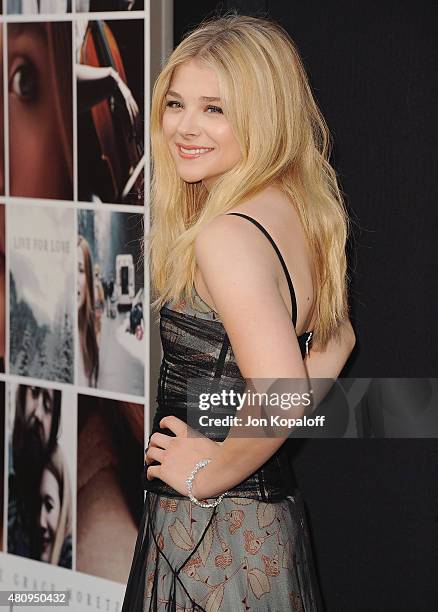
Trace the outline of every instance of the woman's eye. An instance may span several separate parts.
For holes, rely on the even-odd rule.
[[[52,407],[51,400],[49,399],[45,399],[44,401],[44,405],[45,413],[48,414],[52,413]]]
[[[38,92],[38,77],[36,68],[29,62],[23,62],[17,67],[12,76],[10,89],[13,93],[27,102],[33,101],[37,98]]]
[[[175,108],[171,105],[176,104],[180,104],[179,102],[175,101],[169,101],[166,103],[166,107],[173,108]]]
[[[208,109],[213,109],[214,111],[219,113],[222,114],[223,112],[221,108],[217,106],[209,106]]]

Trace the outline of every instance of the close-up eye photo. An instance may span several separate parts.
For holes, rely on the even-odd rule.
[[[37,98],[39,85],[38,78],[38,73],[36,68],[30,61],[20,58],[14,62],[11,68],[11,73],[9,89],[11,93],[15,94],[20,99],[25,102],[29,102],[33,101]]]
[[[0,0],[0,607],[45,609],[58,605],[74,612],[429,612],[437,610],[438,492],[438,332],[435,295],[438,175],[436,157],[438,3],[428,0],[370,3],[257,0]]]
[[[70,200],[73,196],[72,58],[72,24],[67,22],[32,22],[18,23],[14,22],[4,24],[7,32],[8,83],[9,189],[9,194],[14,197],[39,198],[55,200]]]

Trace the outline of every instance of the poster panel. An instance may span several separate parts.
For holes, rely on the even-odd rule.
[[[8,208],[9,256],[9,283],[10,341],[9,345],[10,373],[48,380],[73,383],[74,359],[73,330],[73,297],[74,267],[73,257],[74,211],[61,207],[9,206]]]
[[[76,413],[75,398],[72,390],[11,383],[7,387],[8,419],[8,513],[7,552],[12,554],[71,569],[73,561],[74,515],[73,478],[76,461],[76,442],[74,434],[76,427]]]
[[[115,203],[135,205],[144,205],[144,169],[145,163],[144,142],[144,22],[140,19],[121,20],[117,19],[105,20],[86,19],[78,17],[75,22],[75,70],[77,94],[78,189],[79,200],[98,203]]]
[[[73,197],[73,134],[72,111],[73,106],[72,89],[72,24],[68,21],[19,22],[7,23],[7,75],[8,91],[9,167],[10,195],[17,197],[41,198],[70,201]]]
[[[149,214],[145,207],[146,179],[149,175],[147,151],[150,62],[160,63],[158,46],[150,55],[150,1],[137,0],[0,0],[0,590],[67,591],[74,612],[120,612],[144,500],[143,483],[145,433],[149,423],[148,389],[149,297],[143,258],[143,236]],[[46,612],[47,606],[33,605],[32,609]],[[10,610],[29,609],[15,604]]]
[[[77,554],[76,567],[78,571],[115,581],[127,581],[143,505],[142,477],[143,465],[143,436],[144,408],[142,404],[112,400],[83,395],[78,396],[78,424],[77,505]]]
[[[103,211],[79,210],[78,214],[77,255],[78,361],[77,381],[79,386],[88,386],[142,396],[144,392],[144,375],[146,338],[144,332],[144,277],[141,239],[143,228],[143,218],[138,214]]]

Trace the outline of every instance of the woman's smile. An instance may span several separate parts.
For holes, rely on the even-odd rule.
[[[176,144],[177,149],[180,156],[185,159],[189,159],[198,158],[203,155],[207,154],[214,150],[213,148],[198,147],[196,148],[192,146],[188,146],[186,147],[180,144]]]

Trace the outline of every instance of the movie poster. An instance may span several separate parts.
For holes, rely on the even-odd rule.
[[[76,59],[75,70],[77,87],[78,197],[83,201],[143,205],[144,201],[144,54],[144,24],[142,19],[118,20],[96,20],[76,19],[75,24],[75,37]]]
[[[73,194],[72,60],[72,24],[66,21],[58,22],[7,23],[9,93],[8,100],[9,140],[9,175],[11,196],[72,200]]]
[[[74,229],[74,211],[60,207],[45,207],[13,205],[8,207],[8,220],[10,284],[9,296],[10,322],[9,355],[10,373],[53,381],[73,383],[74,363],[74,311],[73,307],[74,267],[73,247]]]
[[[5,351],[6,313],[5,309],[6,307],[6,302],[5,284],[6,278],[5,235],[5,206],[0,203],[0,373],[5,372]]]
[[[7,386],[9,430],[8,451],[8,553],[69,569],[73,568],[73,546],[75,527],[74,499],[73,492],[75,484],[74,478],[76,462],[76,440],[74,434],[77,424],[73,391],[11,383]]]
[[[144,392],[144,372],[146,352],[146,341],[143,312],[144,306],[144,274],[142,252],[143,218],[139,214],[104,211],[79,210],[78,215],[77,257],[78,365],[77,380],[79,385],[143,396]]]
[[[144,502],[142,479],[144,464],[143,447],[144,425],[144,405],[80,395],[78,399],[78,430],[77,505],[77,571],[120,582],[127,581]]]
[[[5,483],[4,472],[5,436],[5,383],[0,380],[0,551],[4,550],[3,518],[4,506],[4,487]]]

